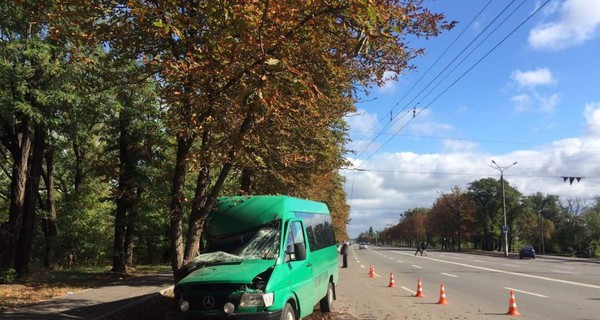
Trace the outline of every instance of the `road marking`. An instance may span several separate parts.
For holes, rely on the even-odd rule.
[[[445,273],[440,273],[443,275],[456,278],[457,277],[459,276],[451,274]]]
[[[521,266],[513,264],[504,264],[502,265],[513,267],[517,267],[517,268]]]
[[[416,292],[412,290],[407,288],[408,287],[401,286],[401,288],[409,292],[413,295],[416,295]]]
[[[483,262],[485,261],[479,260],[473,260],[473,262],[485,263]]]
[[[361,268],[363,268],[364,270],[365,266],[361,264],[361,266],[360,264]]]
[[[450,261],[427,257],[423,258],[444,263],[457,265],[471,268],[475,269],[512,275],[542,280],[560,283],[589,288],[598,289],[600,290],[600,286],[584,283],[572,281],[551,278],[547,277],[528,274],[507,271],[489,268],[462,263]],[[396,251],[396,253],[409,256],[412,254],[406,253]]]
[[[400,260],[396,260],[398,261],[397,262],[402,263],[404,262]]]
[[[568,274],[577,275],[580,273],[571,272],[562,270],[558,270],[551,269],[548,271],[564,274]]]
[[[423,267],[416,265],[412,265],[412,267],[420,269]]]
[[[504,287],[504,289],[511,290],[522,293],[535,296],[544,298],[548,298],[548,296],[543,295],[535,293],[525,291],[512,288],[506,287]]]
[[[389,257],[390,260],[394,260],[394,258],[393,257]]]
[[[557,266],[557,268],[570,269],[574,269],[576,268],[565,266]]]

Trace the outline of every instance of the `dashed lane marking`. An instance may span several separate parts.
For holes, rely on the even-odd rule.
[[[455,278],[459,276],[455,275],[446,273],[440,273],[443,275],[450,277],[454,277]]]
[[[543,295],[526,291],[516,289],[508,287],[504,287],[504,289],[511,290],[525,294],[531,295],[544,298],[548,298],[548,296]]]
[[[423,267],[416,265],[410,265],[415,268],[421,269]]]
[[[409,292],[413,295],[416,295],[416,292],[406,287],[402,286],[401,287],[401,288]]]
[[[427,257],[423,258],[444,263],[457,265],[475,269],[506,274],[511,275],[530,278],[548,281],[566,284],[583,287],[591,288],[596,289],[600,289],[600,286],[591,284],[584,283],[553,278],[522,273],[508,271],[490,268],[472,265],[456,262]],[[410,253],[396,252],[396,253],[405,255],[410,256]]]

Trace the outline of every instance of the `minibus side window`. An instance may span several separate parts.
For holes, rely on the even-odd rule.
[[[286,243],[285,252],[286,252],[284,260],[285,262],[297,260],[296,255],[295,247],[300,244],[301,245],[305,245],[305,239],[303,231],[301,222],[295,221],[290,223],[290,228],[289,226],[286,239]]]

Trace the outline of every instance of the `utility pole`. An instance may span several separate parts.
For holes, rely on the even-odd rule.
[[[501,174],[502,201],[502,205],[503,213],[504,224],[502,228],[502,232],[504,233],[504,256],[508,258],[508,236],[507,238],[508,230],[506,213],[505,194],[503,172],[507,169],[517,164],[517,161],[512,164],[508,166],[504,167],[499,166],[493,159],[492,162],[494,164],[493,168],[499,170]]]

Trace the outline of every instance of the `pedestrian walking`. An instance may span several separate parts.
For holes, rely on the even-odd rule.
[[[348,243],[346,240],[342,245],[340,251],[341,256],[342,254],[343,259],[343,263],[341,268],[346,268],[348,267],[347,262],[348,247]]]
[[[418,253],[420,253],[422,257],[423,254],[422,249],[422,242],[419,242],[417,245],[417,249],[415,253],[415,257],[417,254]]]

